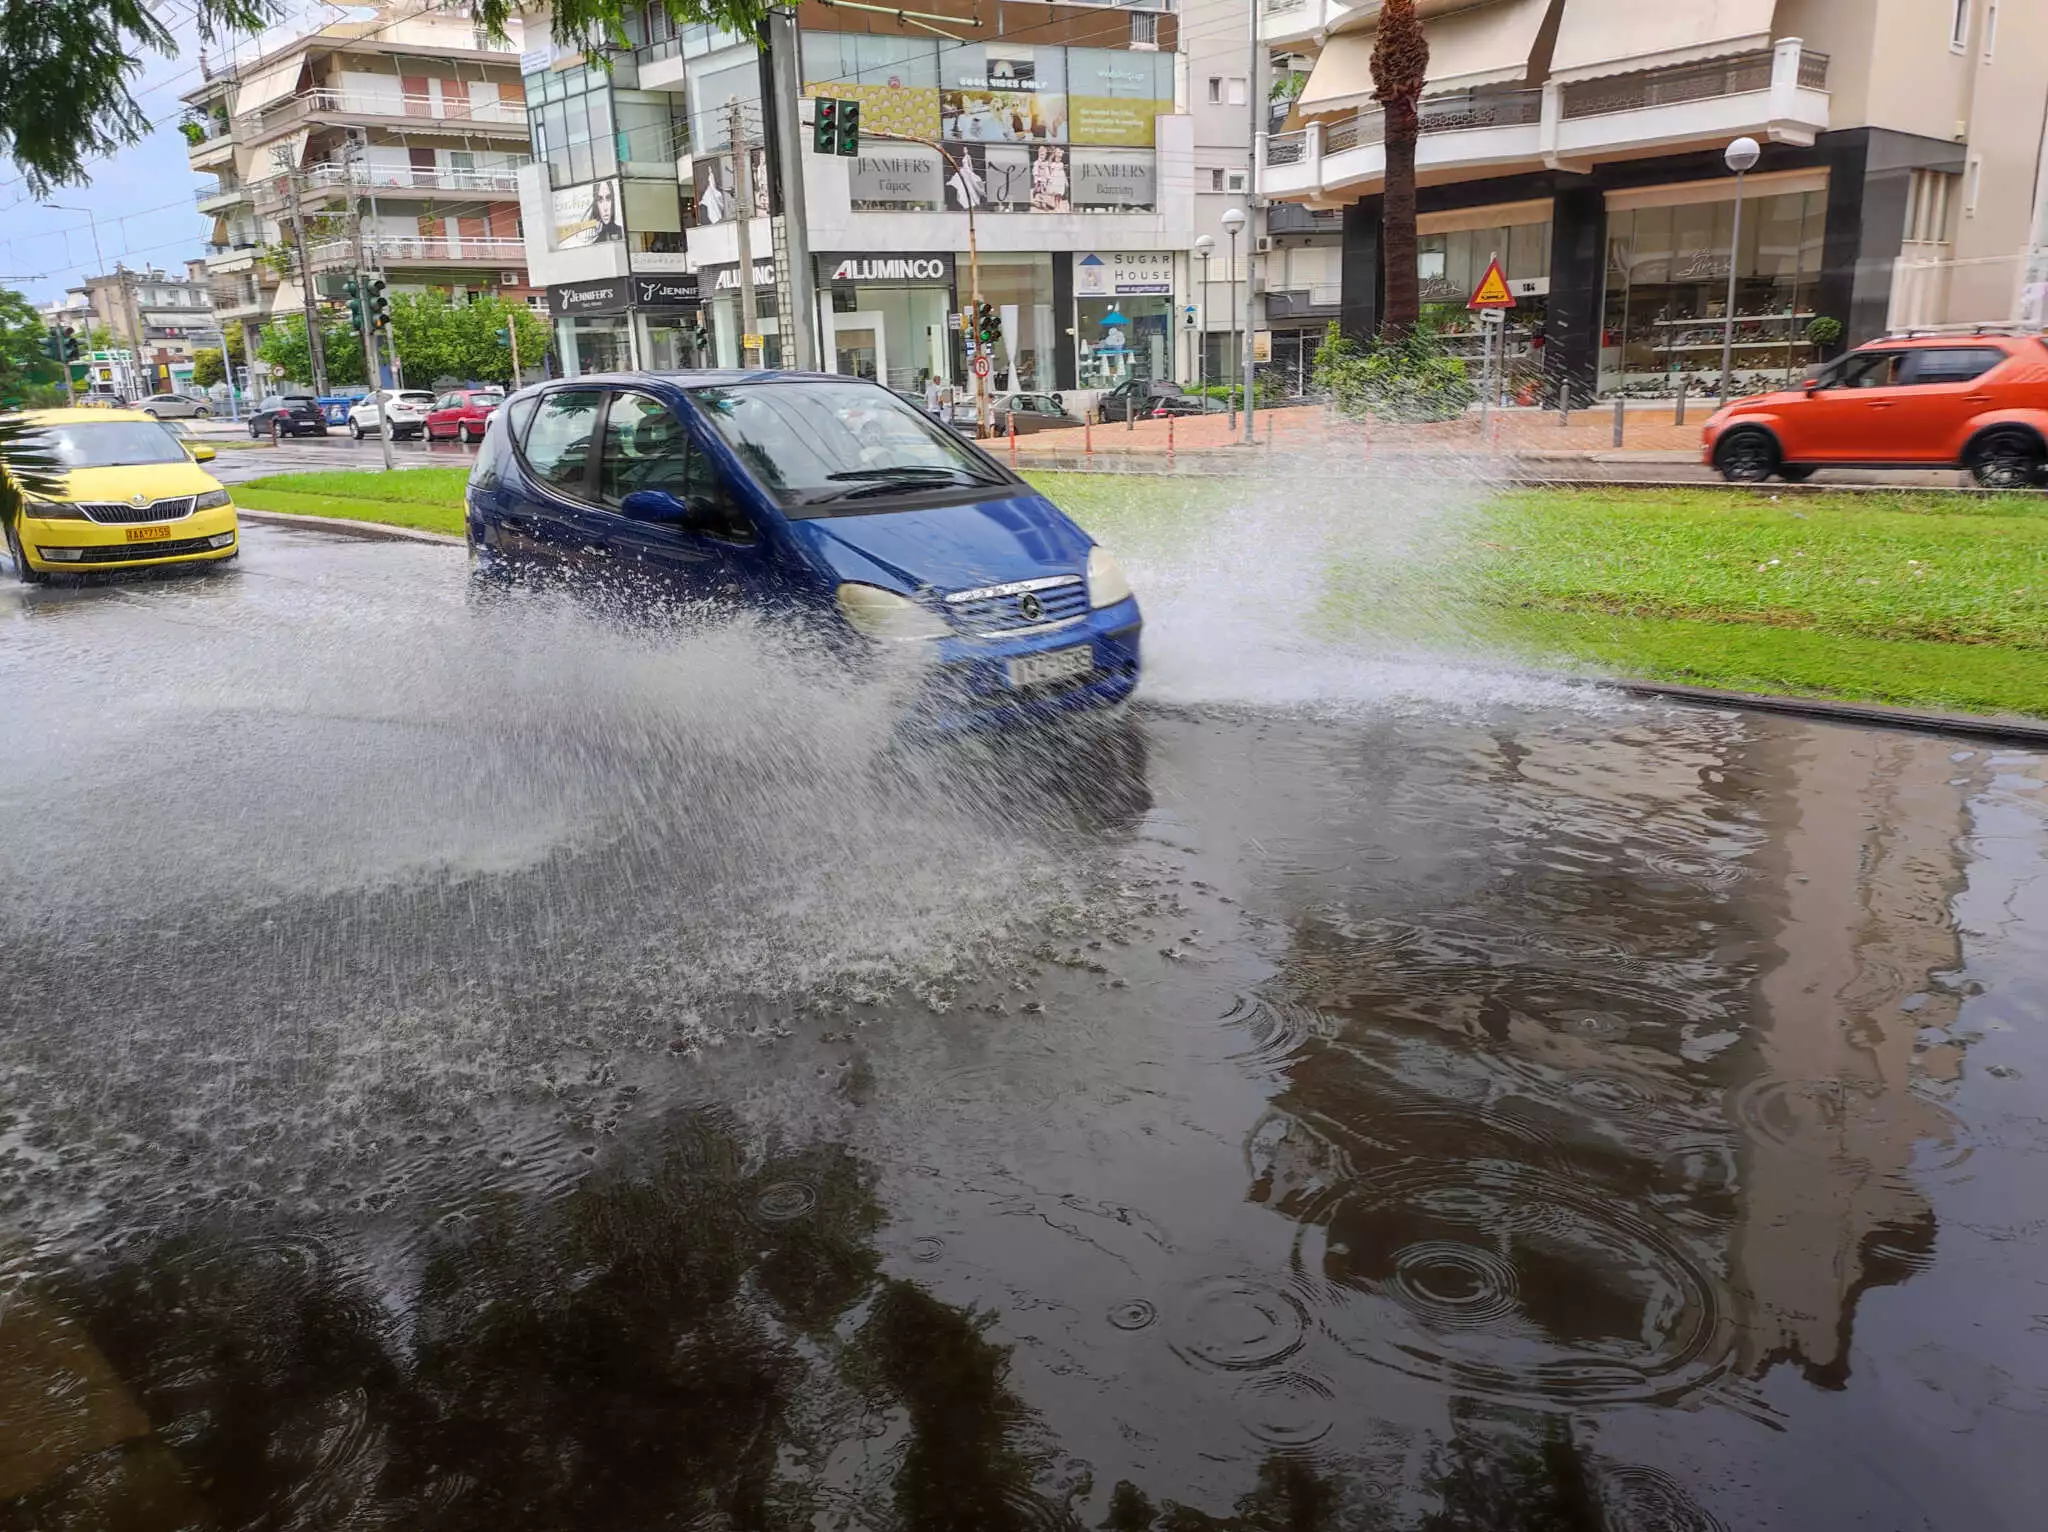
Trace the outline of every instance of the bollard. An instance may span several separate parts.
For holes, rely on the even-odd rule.
[[[1622,447],[1624,438],[1624,400],[1618,396],[1614,402],[1614,416],[1612,436],[1612,445],[1617,449]]]
[[[1137,406],[1135,395],[1126,398],[1124,406],[1127,431],[1134,431],[1135,418]]]
[[[1561,428],[1569,426],[1570,406],[1570,386],[1568,381],[1560,382],[1559,401],[1559,424]]]
[[[1687,380],[1682,374],[1678,381],[1674,418],[1674,424],[1680,426],[1685,425],[1687,398]]]
[[[274,448],[278,447],[280,443],[280,416],[273,412],[270,422],[270,446]]]
[[[1488,445],[1488,451],[1495,454],[1499,453],[1502,431],[1502,416],[1497,413],[1492,417]]]
[[[1170,469],[1173,465],[1175,452],[1175,417],[1168,415],[1167,420],[1167,462]]]
[[[1084,414],[1084,455],[1092,457],[1093,453],[1092,436],[1092,427],[1095,411],[1091,410]]]
[[[1274,443],[1274,419],[1273,414],[1269,408],[1266,417],[1266,446],[1270,450]]]
[[[1007,418],[1010,463],[1014,470],[1017,465],[1018,460],[1017,445],[1017,433],[1015,423],[1014,407],[1011,413]]]

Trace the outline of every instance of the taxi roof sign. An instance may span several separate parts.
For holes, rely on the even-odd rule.
[[[1492,260],[1468,301],[1468,309],[1507,309],[1516,307],[1516,301],[1509,287],[1497,255]]]

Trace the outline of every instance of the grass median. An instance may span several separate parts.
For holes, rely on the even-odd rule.
[[[1458,642],[1535,663],[1752,691],[2048,717],[2048,497],[1978,497],[1917,493],[1791,496],[1591,488],[1504,492],[1472,512],[1430,564],[1389,575],[1366,558],[1334,557],[1324,615],[1340,627]],[[240,505],[460,533],[463,468],[274,475],[236,488]],[[1156,543],[1223,516],[1238,492],[1228,480],[1032,472],[1030,480],[1107,540]]]

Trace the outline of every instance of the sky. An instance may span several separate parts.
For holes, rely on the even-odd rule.
[[[108,270],[120,259],[136,270],[153,264],[182,275],[184,259],[201,257],[213,223],[196,212],[195,192],[216,182],[189,170],[185,141],[175,125],[183,108],[179,95],[200,83],[199,44],[186,0],[157,0],[153,7],[174,33],[180,50],[175,58],[145,53],[143,67],[129,88],[158,129],[143,141],[87,166],[88,183],[52,189],[48,206],[38,205],[13,163],[0,158],[0,285],[22,292],[38,305],[63,297],[66,289],[103,268],[95,258],[92,223],[97,222],[98,246]],[[338,6],[298,4],[288,8],[295,15],[336,13]]]

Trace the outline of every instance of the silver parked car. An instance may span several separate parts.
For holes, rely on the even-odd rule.
[[[379,431],[385,401],[389,400],[391,434],[394,440],[420,436],[424,432],[427,412],[434,407],[437,396],[431,392],[419,390],[377,390],[359,401],[348,410],[348,422],[351,434],[356,440]]]
[[[150,396],[135,406],[155,419],[206,417],[213,413],[213,407],[208,400],[200,396],[171,392]]]

